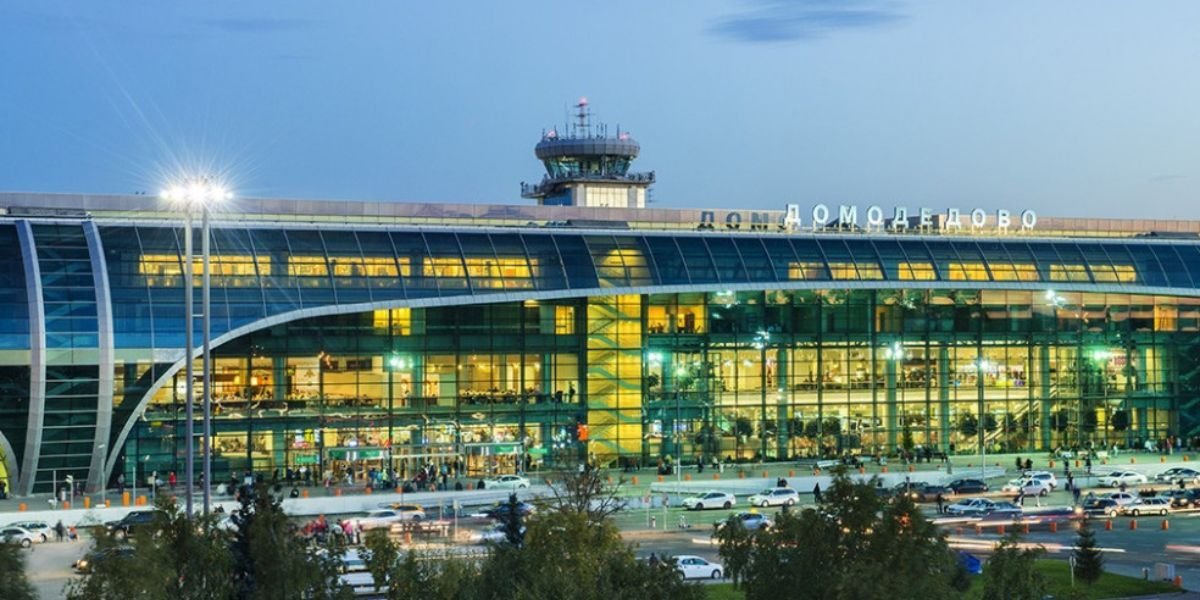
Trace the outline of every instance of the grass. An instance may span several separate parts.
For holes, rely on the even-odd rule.
[[[1076,587],[1084,592],[1083,598],[1099,600],[1144,595],[1170,593],[1180,591],[1171,584],[1109,573],[1105,573],[1099,580],[1089,587],[1078,581]],[[1042,560],[1037,563],[1038,569],[1045,575],[1048,585],[1047,593],[1057,598],[1070,597],[1066,594],[1071,588],[1069,566],[1065,561],[1053,560]],[[705,586],[708,600],[744,600],[745,596],[741,590],[734,589],[731,582]],[[982,597],[982,577],[974,577],[971,588],[963,597],[969,600],[976,600]]]
[[[1144,595],[1178,592],[1181,590],[1168,583],[1148,580],[1109,573],[1105,573],[1090,587],[1080,582],[1076,582],[1076,588],[1084,592],[1083,598],[1099,600]],[[1059,560],[1039,560],[1036,567],[1045,575],[1048,586],[1047,593],[1057,598],[1067,597],[1071,587],[1071,578],[1068,562]],[[971,589],[963,596],[967,599],[977,599],[982,597],[983,582],[981,577],[976,577],[973,581]]]

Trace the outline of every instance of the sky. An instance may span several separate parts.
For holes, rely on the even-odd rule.
[[[0,191],[154,194],[179,178],[200,172],[220,177],[240,196],[520,204],[519,183],[542,178],[532,147],[582,95],[589,98],[595,119],[630,132],[643,146],[634,168],[657,172],[652,206],[781,209],[786,203],[1032,209],[1043,215],[1200,219],[1200,3],[1191,1],[1037,0],[736,0],[440,2],[289,0],[163,2],[159,0],[43,0],[0,3]]]

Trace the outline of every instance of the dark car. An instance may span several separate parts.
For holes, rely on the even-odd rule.
[[[1194,508],[1200,506],[1200,488],[1183,490],[1175,489],[1163,491],[1160,495],[1163,497],[1170,498],[1172,508]]]
[[[1112,517],[1120,514],[1120,506],[1115,500],[1108,498],[1097,498],[1084,502],[1082,509],[1084,513],[1090,516],[1101,516]]]
[[[947,487],[956,494],[966,494],[987,492],[989,488],[984,481],[977,479],[958,479],[951,482]]]
[[[494,519],[501,519],[507,510],[508,503],[498,503],[482,512],[486,517]],[[517,502],[517,510],[521,517],[528,516],[535,511],[534,505],[523,501]]]
[[[130,546],[115,546],[95,550],[89,553],[82,558],[73,563],[73,569],[78,573],[82,574],[91,572],[95,566],[105,561],[116,559],[116,560],[127,559],[134,555],[134,548]]]
[[[922,484],[914,487],[911,492],[910,495],[915,502],[934,502],[939,495],[946,496],[950,495],[952,491],[949,487],[945,486],[929,484]]]
[[[149,524],[154,520],[155,510],[143,510],[128,513],[125,517],[120,520],[105,523],[106,530],[118,540],[124,540],[133,534],[135,529]]]

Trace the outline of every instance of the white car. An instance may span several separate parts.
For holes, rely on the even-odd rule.
[[[507,489],[511,490],[529,488],[531,483],[527,478],[516,475],[505,475],[492,479],[484,479],[484,490],[495,489]]]
[[[1126,492],[1115,492],[1105,495],[1104,497],[1112,500],[1118,504],[1118,506],[1123,507],[1131,505],[1137,502],[1140,499],[1134,494]]]
[[[1042,483],[1048,487],[1052,492],[1057,488],[1058,482],[1056,476],[1052,473],[1048,471],[1025,471],[1022,478],[1028,479],[1032,479]]]
[[[702,557],[691,555],[681,555],[676,558],[676,567],[682,574],[685,579],[700,578],[721,579],[724,573],[722,565],[710,562]]]
[[[1127,470],[1120,470],[1111,472],[1098,478],[1098,485],[1106,487],[1118,487],[1122,484],[1129,486],[1145,484],[1149,481],[1146,476],[1138,472]]]
[[[1120,508],[1120,513],[1137,517],[1143,514],[1156,514],[1165,516],[1170,512],[1171,503],[1169,499],[1160,497],[1153,497],[1151,498],[1141,498],[1128,505],[1122,505]]]
[[[38,521],[21,521],[11,523],[6,527],[19,527],[28,530],[35,535],[35,541],[43,543],[49,541],[55,534],[53,527],[46,522]]]
[[[981,516],[990,513],[996,504],[993,501],[985,498],[966,498],[945,507],[945,513],[950,515],[969,516]]]
[[[37,535],[21,527],[9,526],[0,530],[0,539],[3,543],[14,544],[18,544],[24,548],[30,548],[35,542]]]
[[[364,558],[359,555],[357,549],[349,548],[342,557],[341,572],[339,576],[340,582],[345,586],[351,589],[355,596],[383,594],[387,592],[387,587],[377,588],[375,584],[373,575],[368,571]]]
[[[426,518],[426,514],[422,506],[414,504],[409,504],[394,503],[386,505],[381,505],[381,508],[394,510],[402,517],[407,520],[419,521]]]
[[[768,488],[757,494],[750,496],[749,503],[752,506],[766,507],[771,506],[792,506],[798,503],[799,499],[799,495],[797,491],[793,489],[785,487],[777,487],[775,488]]]
[[[1027,496],[1045,496],[1052,490],[1047,484],[1041,481],[1033,479],[1013,479],[1002,487],[1002,492],[1015,493],[1020,491]]]
[[[683,499],[682,504],[685,508],[693,510],[699,510],[713,508],[732,508],[736,503],[736,499],[733,494],[719,491],[709,491],[702,494]]]
[[[392,524],[410,520],[406,515],[392,509],[380,509],[367,512],[366,515],[357,519],[355,524],[359,530],[365,532],[373,529],[390,527]]]

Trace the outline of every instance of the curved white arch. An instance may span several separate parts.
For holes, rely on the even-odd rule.
[[[677,293],[727,291],[805,290],[828,289],[932,289],[971,290],[982,289],[1043,292],[1052,287],[1058,292],[1081,292],[1200,297],[1200,289],[1063,282],[1059,285],[1049,286],[1045,283],[1017,282],[941,281],[815,281],[805,280],[784,282],[665,285],[627,287],[572,289],[532,292],[504,292],[481,295],[378,301],[300,309],[277,314],[236,328],[213,338],[213,348],[244,335],[270,327],[301,319],[389,309],[471,305],[530,300],[550,300],[612,295]],[[140,400],[112,446],[105,468],[105,481],[109,477],[129,433],[144,411],[149,399],[184,366],[183,349],[174,352],[179,357],[148,389]],[[192,355],[193,361],[202,354],[197,348]]]

